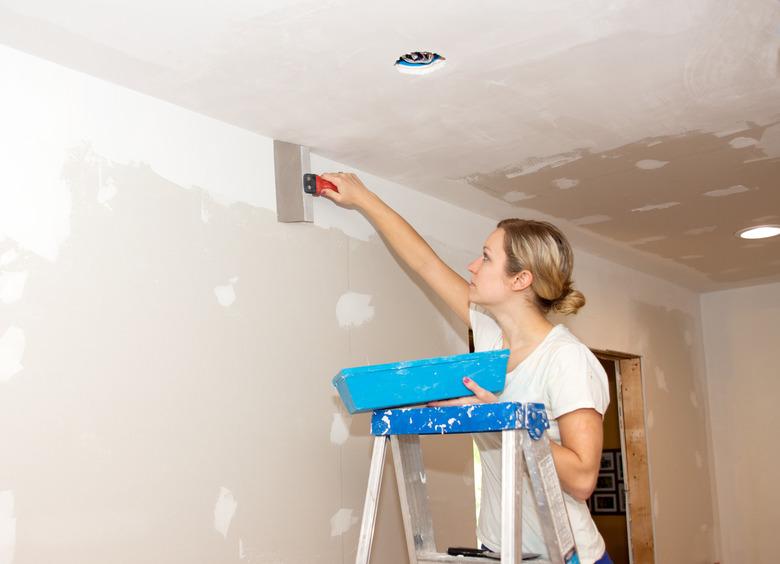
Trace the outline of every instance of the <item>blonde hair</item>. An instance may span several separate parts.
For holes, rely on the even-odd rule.
[[[567,239],[559,229],[548,222],[512,218],[500,221],[496,227],[504,230],[504,249],[507,256],[506,273],[511,276],[525,270],[531,271],[533,278],[531,286],[536,298],[536,303],[544,313],[551,311],[564,314],[576,314],[579,309],[585,305],[585,298],[582,293],[574,289],[571,277],[573,268],[573,252]]]

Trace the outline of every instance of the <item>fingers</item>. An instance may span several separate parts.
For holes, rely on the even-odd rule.
[[[452,406],[471,405],[479,403],[483,403],[479,399],[474,396],[467,396],[463,397],[447,400],[443,400],[432,402],[425,404],[430,407],[443,407]]]
[[[467,377],[463,377],[463,384],[475,395],[461,397],[448,400],[429,402],[426,406],[433,407],[441,407],[463,405],[471,405],[481,403],[494,403],[498,401],[498,397],[491,392],[482,388],[475,382]]]
[[[463,380],[464,385],[471,391],[473,392],[475,397],[479,399],[483,403],[490,403],[497,402],[498,399],[496,395],[488,391],[481,387],[474,381],[467,377],[464,377]]]

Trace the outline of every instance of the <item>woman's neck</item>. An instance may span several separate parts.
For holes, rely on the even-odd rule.
[[[534,347],[543,340],[553,327],[552,323],[545,317],[537,307],[531,304],[524,304],[505,310],[491,311],[503,333],[504,346],[512,350],[520,350]]]

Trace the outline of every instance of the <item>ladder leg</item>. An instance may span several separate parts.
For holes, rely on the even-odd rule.
[[[527,467],[546,544],[548,548],[551,564],[565,564],[578,561],[573,535],[560,484],[555,468],[547,435],[545,434],[538,440],[531,440],[530,437],[523,441],[523,449]]]
[[[524,460],[522,447],[524,430],[503,430],[502,435],[502,473],[501,558],[502,564],[520,564],[522,559],[522,492],[524,468]]]
[[[436,553],[436,548],[434,539],[432,518],[429,510],[426,483],[426,476],[423,464],[419,435],[394,435],[390,438],[406,539],[410,564],[417,564],[419,553]]]
[[[364,506],[356,558],[356,564],[368,564],[369,560],[374,531],[383,471],[388,438],[384,436],[375,436],[374,442],[365,501]]]

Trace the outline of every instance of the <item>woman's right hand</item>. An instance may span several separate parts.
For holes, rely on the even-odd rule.
[[[331,190],[323,190],[320,195],[325,197],[342,207],[361,209],[368,197],[371,193],[357,176],[352,173],[338,173],[326,173],[319,175],[324,179],[334,184],[338,188],[338,192]]]

